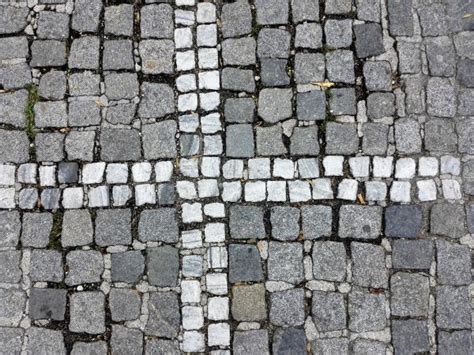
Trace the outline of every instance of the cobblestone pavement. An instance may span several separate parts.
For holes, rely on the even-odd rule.
[[[467,0],[252,0],[196,2],[192,0],[2,0],[0,4],[0,354],[166,354],[203,352],[213,354],[472,354],[474,206],[474,2]]]

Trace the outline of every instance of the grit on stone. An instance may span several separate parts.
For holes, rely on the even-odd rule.
[[[0,3],[0,353],[11,354],[282,354],[473,354],[472,267],[474,244],[474,9],[468,0],[145,0],[27,0]]]

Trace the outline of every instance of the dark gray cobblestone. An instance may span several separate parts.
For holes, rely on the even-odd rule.
[[[474,56],[473,7],[468,0],[241,0],[231,1],[161,0],[129,1],[77,0],[28,0],[0,2],[0,354],[178,354],[182,353],[237,354],[471,354],[473,302],[472,257],[474,246]]]

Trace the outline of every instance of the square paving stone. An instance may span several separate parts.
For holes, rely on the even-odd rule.
[[[392,117],[395,113],[395,98],[394,94],[390,93],[373,93],[368,96],[367,101],[367,114],[370,119],[377,119],[385,117]]]
[[[470,88],[474,87],[474,77],[473,73],[474,69],[474,60],[472,59],[465,58],[465,59],[460,60],[457,66],[457,72],[456,77],[460,84],[466,87],[470,87]]]
[[[152,292],[150,295],[148,307],[149,315],[145,330],[145,334],[161,337],[172,338],[176,338],[179,332],[181,320],[180,317],[180,310],[177,293],[172,292]]]
[[[425,144],[425,148],[432,152],[455,152],[457,149],[457,136],[455,132],[454,123],[447,119],[432,119],[425,123],[425,135],[424,140]]]
[[[14,327],[18,326],[25,312],[26,300],[26,295],[24,291],[13,289],[0,289],[0,300],[2,300],[0,303],[0,326],[5,327]]]
[[[430,286],[428,277],[421,274],[401,272],[393,274],[390,281],[391,301],[391,314],[395,316],[406,317],[428,317],[429,305]]]
[[[371,294],[360,291],[352,291],[349,295],[348,303],[349,327],[350,330],[357,333],[362,332],[383,330],[386,325],[386,314],[385,316],[386,299],[383,294]]]
[[[171,120],[163,121],[142,126],[143,151],[146,159],[173,158],[177,155],[176,148],[175,138],[177,127],[176,122]]]
[[[249,158],[254,156],[255,144],[254,142],[253,129],[251,124],[238,124],[234,125],[230,125],[226,127],[226,157],[243,158]]]
[[[341,330],[346,328],[346,307],[344,297],[344,295],[336,292],[330,292],[314,291],[312,299],[312,312],[313,320],[318,330],[322,332],[329,331]]]
[[[168,114],[175,112],[174,93],[170,86],[166,84],[153,83],[149,82],[143,82],[141,85],[141,90],[142,98],[140,102],[138,113],[143,118],[156,118],[163,117]]]
[[[69,55],[68,64],[69,68],[78,69],[99,69],[100,40],[99,37],[85,36],[85,37],[74,39],[71,45]]]
[[[23,88],[32,83],[32,77],[30,68],[25,62],[1,66],[0,69],[0,84],[7,90]]]
[[[238,355],[249,354],[269,354],[268,341],[269,343],[268,334],[268,330],[259,329],[258,330],[236,331],[234,333],[233,341],[232,346],[234,354],[240,354]]]
[[[101,110],[99,106],[95,100],[74,100],[69,102],[68,110],[69,108],[68,116],[69,126],[74,127],[78,127],[95,125],[99,125],[101,122]]]
[[[302,354],[306,353],[307,346],[305,333],[303,329],[293,328],[277,328],[274,333],[272,345],[272,349],[274,354],[286,354],[291,353],[298,354]]]
[[[313,350],[313,354],[349,354],[349,343],[347,338],[324,338],[322,339],[317,339],[313,341],[312,346]]]
[[[325,24],[325,28],[326,45],[331,48],[344,48],[349,47],[352,43],[352,20],[348,19],[344,20],[334,20],[328,19]]]
[[[176,341],[161,339],[154,338],[145,339],[145,354],[161,354],[159,353],[174,355],[180,355],[180,350],[179,343]]]
[[[139,225],[138,227],[139,239],[145,242],[148,241],[159,241],[167,243],[177,243],[179,236],[178,225],[176,219],[176,210],[173,208],[161,208],[161,209],[141,211]]]
[[[395,124],[395,135],[396,147],[398,151],[404,153],[408,154],[421,152],[422,146],[422,141],[420,133],[420,127],[419,123],[415,120],[410,118],[404,118],[396,120],[398,121]]]
[[[355,84],[354,60],[352,51],[346,50],[336,50],[326,54],[326,61],[327,77],[330,81],[335,82],[339,82],[347,84]]]
[[[231,310],[233,319],[240,321],[257,321],[266,320],[267,316],[266,312],[265,289],[264,284],[253,284],[255,285],[235,286],[232,289],[232,303]]]
[[[438,286],[436,290],[436,316],[437,326],[442,329],[471,329],[471,313],[468,288],[464,286],[457,287],[449,286]]]
[[[436,240],[437,258],[437,279],[440,284],[457,286],[470,284],[472,280],[471,275],[471,253],[469,247],[466,245],[458,245],[442,240]]]
[[[36,155],[37,161],[56,162],[60,161],[64,159],[64,135],[61,133],[38,133],[35,137]]]
[[[252,29],[252,15],[250,6],[247,0],[240,0],[235,2],[223,5],[222,8],[221,18],[222,24],[222,33],[224,38],[232,37],[236,37],[250,33]]]
[[[426,88],[426,102],[428,114],[441,117],[454,117],[456,110],[456,100],[455,89],[452,84],[447,78],[431,77],[428,81]]]
[[[257,154],[264,156],[276,156],[286,154],[287,150],[284,144],[283,139],[283,130],[281,126],[276,125],[268,127],[257,127],[256,132]]]
[[[370,91],[390,91],[392,86],[392,75],[390,63],[386,61],[370,61],[364,63],[363,71],[365,82],[366,88]]]
[[[68,159],[71,160],[92,161],[94,153],[95,131],[71,131],[66,137],[65,144],[65,148]]]
[[[135,69],[135,65],[133,57],[133,45],[131,40],[105,40],[103,52],[102,57],[102,65],[104,70],[116,70],[127,69],[131,70]]]
[[[429,240],[394,240],[392,244],[392,262],[394,268],[405,269],[426,270],[430,268],[433,255],[433,243]]]
[[[392,320],[392,339],[395,350],[400,353],[417,353],[428,352],[430,348],[430,344],[428,334],[427,322],[422,320]]]
[[[19,91],[7,93],[0,93],[0,123],[9,124],[19,127],[24,128],[26,120],[25,112],[28,102],[28,94],[26,90],[19,90]]]
[[[174,43],[170,40],[142,40],[139,45],[139,51],[142,62],[142,72],[145,74],[172,74],[174,71],[173,54],[174,56]]]
[[[291,89],[263,89],[260,93],[258,103],[258,113],[261,118],[265,121],[271,123],[275,123],[285,119],[291,117],[292,113],[292,93]]]
[[[465,230],[464,226],[465,220],[464,208],[461,205],[445,203],[438,203],[431,208],[430,221],[430,229],[431,233],[456,239],[460,238],[464,236]]]
[[[320,25],[315,23],[303,23],[296,26],[295,43],[295,47],[317,49],[322,47],[322,29]]]
[[[361,355],[366,354],[376,354],[381,355],[386,354],[387,349],[387,345],[380,341],[372,340],[368,339],[358,338],[352,344],[352,348],[353,354]]]
[[[34,320],[43,319],[50,319],[59,321],[63,321],[65,315],[67,296],[67,290],[57,289],[52,289],[32,288],[30,295],[29,306],[29,314]]]
[[[257,42],[257,54],[260,59],[265,58],[288,58],[290,50],[290,42],[291,36],[289,32],[285,30],[281,29],[271,28],[264,28],[259,31]]]
[[[33,326],[26,331],[26,335],[28,338],[28,344],[26,348],[26,353],[43,353],[66,354],[66,349],[65,347],[63,334],[58,330],[52,330]]]
[[[105,16],[104,18],[105,22],[104,33],[119,36],[126,36],[131,37],[133,34],[134,14],[133,5],[127,4],[122,4],[117,6],[109,6],[105,8]],[[142,37],[144,32],[141,32]]]
[[[252,245],[238,244],[229,244],[229,281],[232,283],[256,281],[263,281],[263,274],[260,254],[256,246]]]
[[[109,293],[109,306],[111,314],[112,321],[121,321],[132,320],[136,319],[140,316],[141,300],[140,295],[137,291],[132,289],[116,288],[112,288]]]
[[[339,223],[339,236],[342,238],[367,239],[375,239],[381,234],[382,220],[382,208],[374,206],[363,206],[345,205],[340,208]]]
[[[472,335],[470,331],[467,330],[463,331],[458,331],[452,332],[440,331],[438,334],[438,352],[441,354],[458,354],[467,355],[472,354],[473,348],[472,339]]]
[[[55,12],[51,11],[41,11],[38,18],[37,23],[37,34],[39,38],[46,39],[67,39],[69,36],[69,16],[64,13]]]
[[[458,121],[456,125],[456,130],[458,134],[458,149],[460,153],[474,154],[474,146],[473,142],[474,132],[474,118],[470,117],[472,118],[467,118],[461,121]]]
[[[329,206],[308,205],[306,206],[302,206],[301,210],[302,220],[302,225],[303,235],[305,239],[317,239],[323,237],[329,237],[332,233],[332,208]]]
[[[130,244],[132,240],[131,231],[131,211],[128,209],[116,209],[112,210],[98,210],[95,222],[95,243],[100,246],[119,245],[125,245]]]
[[[466,212],[467,226],[469,233],[474,234],[474,204],[469,204],[467,205],[466,206]]]
[[[143,6],[140,11],[140,33],[142,38],[149,38],[153,37],[158,38],[173,38],[173,30],[174,26],[173,19],[173,8],[168,4],[153,4],[151,5]]]
[[[264,86],[268,87],[281,86],[285,86],[290,84],[290,80],[287,69],[287,65],[288,61],[285,59],[262,59],[260,62],[260,71],[261,81]]]
[[[64,212],[62,224],[61,239],[61,243],[63,247],[80,246],[89,244],[93,242],[93,229],[91,215],[88,210],[68,210]]]
[[[26,58],[28,55],[28,39],[24,36],[17,36],[15,37],[4,37],[0,39],[0,59],[3,60]]]
[[[100,83],[101,79],[99,74],[94,74],[90,71],[86,71],[79,73],[74,73],[70,74],[68,79],[69,95],[72,96],[91,96],[100,94]],[[41,81],[40,84],[41,87]]]
[[[409,238],[415,238],[420,234],[422,225],[422,212],[420,207],[415,205],[403,205],[399,206],[391,206],[385,209],[385,235],[390,237]]]
[[[163,287],[170,287],[177,286],[179,267],[179,260],[178,249],[170,246],[163,246],[160,247],[148,249],[147,254],[147,269],[148,279],[151,285]]]
[[[445,36],[441,36],[439,37],[427,38],[426,43],[426,51],[428,62],[429,71],[432,76],[442,76],[449,77],[455,75],[455,64],[456,62],[454,46],[452,41],[449,37]]]
[[[418,10],[422,31],[422,36],[437,36],[446,35],[448,31],[447,17],[446,16],[445,5],[440,3],[438,4],[434,3],[429,5],[421,6]]]
[[[71,286],[87,283],[97,283],[101,281],[101,277],[104,270],[104,263],[102,255],[99,251],[91,250],[72,250],[66,256],[66,266],[68,270],[65,280],[66,285]]]
[[[243,65],[241,66],[251,65],[256,63],[256,42],[254,38],[239,38],[237,39],[227,39],[222,42],[222,54],[224,65]]]
[[[362,149],[365,154],[372,155],[379,155],[383,156],[386,154],[388,143],[389,126],[385,124],[381,123],[375,123],[369,122],[363,124],[362,128],[363,132]]]
[[[291,1],[292,17],[294,23],[297,23],[305,21],[319,21],[319,4],[318,0],[300,0],[298,1]]]
[[[376,23],[366,23],[364,24],[354,25],[355,42],[355,46],[357,57],[364,58],[378,55],[384,53],[384,48],[382,34],[382,29],[380,25]]]
[[[325,74],[325,70],[324,55],[317,53],[297,53],[295,56],[295,62],[294,66],[295,76],[295,80],[297,84],[308,84],[324,80]]]
[[[112,73],[105,74],[104,80],[105,84],[105,88],[107,97],[111,100],[131,99],[139,94],[139,86],[137,74],[133,73]]]
[[[103,2],[100,0],[76,0],[75,3],[74,10],[72,16],[72,29],[78,32],[97,32],[99,26],[100,20],[100,16],[103,9]]]
[[[300,288],[298,289],[291,289],[289,290],[271,293],[270,298],[270,321],[273,325],[287,327],[303,325],[304,321],[304,290]]]
[[[312,253],[313,267],[313,274],[316,279],[331,281],[344,281],[346,276],[347,260],[346,252],[344,244],[339,242],[325,241],[320,242],[316,241],[314,244]]]
[[[138,282],[144,273],[145,265],[145,258],[140,251],[128,251],[124,252],[118,253],[113,253],[111,259],[111,275],[112,281],[117,282],[124,282],[132,284]]]
[[[255,82],[253,70],[249,70],[234,68],[227,67],[222,70],[221,78],[222,82],[222,88],[225,90],[235,91],[242,92],[240,91],[251,92],[255,92]]]
[[[111,346],[112,352],[117,353],[123,353],[137,355],[142,354],[143,350],[143,335],[141,331],[137,329],[132,329],[119,325],[112,325],[112,334],[110,342]]]
[[[53,40],[35,40],[31,45],[31,56],[30,65],[33,67],[56,67],[65,65],[67,63],[66,56],[66,43],[61,41]]]
[[[319,154],[320,150],[319,146],[318,131],[318,126],[316,125],[305,127],[295,127],[292,135],[290,138],[290,151],[293,156],[315,156]]]
[[[308,120],[306,121],[324,120],[326,116],[326,94],[322,91],[313,90],[308,92],[300,93],[297,94],[297,114],[298,120]]]
[[[270,25],[285,24],[288,22],[289,12],[289,4],[287,0],[256,0],[255,4],[256,8],[257,23],[260,25]]]
[[[237,123],[251,123],[254,121],[255,105],[255,101],[251,98],[230,98],[225,101],[224,111],[224,115],[226,122]]]
[[[19,32],[25,28],[27,24],[27,17],[29,13],[29,8],[25,7],[2,6],[0,9],[0,34],[7,34]]]
[[[271,242],[269,244],[267,270],[268,268],[268,280],[275,281],[282,281],[294,284],[298,284],[303,281],[304,277],[303,266],[303,254],[302,245],[295,242],[291,243]],[[285,259],[285,263],[281,262]]]
[[[329,91],[329,109],[330,113],[336,116],[339,115],[356,115],[356,98],[355,89],[351,88],[337,88]]]
[[[104,161],[115,161],[138,160],[141,158],[141,142],[139,132],[134,129],[124,129],[108,128],[102,130],[100,135],[101,157]]]
[[[325,13],[335,15],[339,14],[343,14],[351,12],[352,8],[352,4],[351,0],[326,0],[325,3]]]
[[[143,353],[143,336],[142,332],[138,329],[132,329],[125,327],[121,325],[112,325],[112,333],[110,343],[111,347],[111,351],[115,353],[120,353],[134,355],[139,355]]]
[[[105,341],[85,342],[80,342],[78,341],[74,343],[73,348],[71,353],[72,355],[89,354],[94,354],[103,355],[107,354],[107,344]]]
[[[21,238],[22,246],[27,247],[44,248],[48,245],[51,231],[53,226],[53,217],[51,213],[46,212],[42,213],[24,213],[23,218]]]
[[[352,154],[357,153],[359,144],[359,139],[357,133],[356,127],[354,124],[344,123],[328,122],[326,126],[326,154],[341,154],[348,155]]]
[[[63,99],[66,92],[66,76],[64,72],[55,70],[51,70],[45,74],[40,78],[40,83],[38,89],[38,94],[42,97],[48,99],[55,100],[59,100]]]
[[[132,103],[118,103],[108,107],[106,114],[106,120],[113,124],[122,124],[129,125],[132,121],[136,113],[137,105]]]
[[[272,237],[277,240],[286,241],[295,240],[298,238],[300,231],[299,223],[300,219],[300,212],[298,208],[292,207],[284,207],[276,206],[271,208],[271,215],[270,220],[272,228]]]
[[[385,253],[382,247],[376,245],[364,243],[353,242],[351,243],[352,265],[352,269],[353,283],[360,286],[374,288],[387,288],[388,284],[388,271],[385,265]]]
[[[32,281],[60,282],[63,280],[64,273],[63,268],[62,255],[60,252],[53,250],[44,250],[34,249],[31,251],[30,264],[30,277]]]
[[[20,268],[21,252],[22,251],[10,250],[0,251],[0,282],[5,283],[16,283],[20,282],[22,273]]]
[[[6,130],[0,129],[0,163],[8,162],[17,163],[21,163],[25,162],[29,160],[29,141],[27,136],[25,132],[21,131]]]
[[[24,330],[20,328],[10,328],[2,327],[0,330],[0,345],[4,351],[8,354],[20,354],[22,349],[23,337]]]
[[[387,3],[388,16],[389,20],[389,29],[390,33],[394,36],[413,36],[414,31],[412,10],[413,2],[411,0],[399,2],[397,1]]]
[[[70,295],[70,316],[69,329],[71,332],[92,334],[100,334],[105,332],[105,298],[102,292],[87,291],[85,292],[74,293]]]

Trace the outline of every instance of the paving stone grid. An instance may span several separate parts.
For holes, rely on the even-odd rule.
[[[250,0],[197,2],[193,0],[5,0],[0,2],[0,352],[7,354],[176,354],[180,353],[243,354],[411,354],[415,353],[472,354],[474,211],[474,2],[467,0]]]

